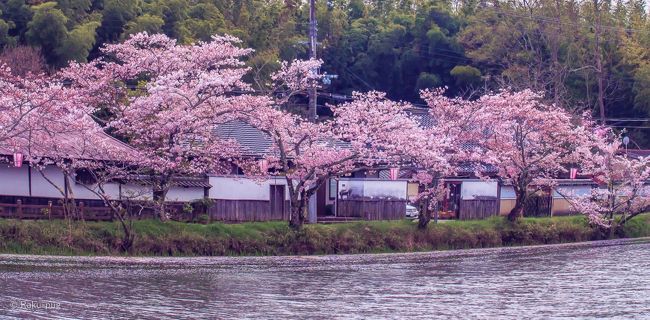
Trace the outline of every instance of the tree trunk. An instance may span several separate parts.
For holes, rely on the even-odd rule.
[[[166,182],[162,182],[159,186],[159,190],[156,192],[154,192],[155,212],[159,219],[164,222],[170,220],[170,216],[166,210],[165,199],[166,201],[166,196],[169,190],[169,187],[166,187]]]
[[[135,236],[132,232],[132,222],[128,213],[127,209],[121,207],[117,207],[117,208],[113,206],[112,208],[116,217],[120,223],[123,230],[124,234],[122,241],[121,246],[123,252],[130,252],[133,245]]]
[[[429,201],[428,196],[426,199],[422,199],[420,202],[420,209],[418,219],[418,228],[422,230],[427,228],[427,226],[431,219],[431,213],[429,207]]]
[[[510,221],[514,222],[523,217],[524,204],[526,199],[526,197],[525,192],[516,192],[516,200],[515,205],[511,211],[509,213],[507,217],[509,221]]]
[[[156,207],[156,213],[160,220],[164,222],[169,220],[169,217],[167,211],[166,213],[166,208],[165,204],[164,199],[160,200],[160,199],[155,202],[157,202]]]
[[[297,199],[291,201],[290,214],[290,226],[295,229],[300,229],[304,223],[305,218],[304,217],[304,199]]]

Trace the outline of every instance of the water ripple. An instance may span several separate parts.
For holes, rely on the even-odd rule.
[[[532,318],[650,318],[650,239],[593,242],[578,244],[406,254],[294,257],[146,258],[107,257],[68,257],[0,255],[0,315],[9,319],[134,319],[318,318],[338,319],[433,318],[491,319]],[[61,307],[53,309],[20,309],[12,304],[20,301],[57,302]]]

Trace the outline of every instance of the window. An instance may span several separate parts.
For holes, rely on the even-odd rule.
[[[329,182],[329,200],[335,200],[338,192],[337,190],[338,188],[338,181],[335,179],[330,179]]]
[[[76,171],[75,176],[75,182],[79,184],[90,185],[92,185],[96,183],[95,177],[93,175],[89,170],[85,169],[80,169]]]

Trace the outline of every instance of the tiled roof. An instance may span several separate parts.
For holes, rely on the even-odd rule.
[[[58,142],[56,146],[46,143],[32,143],[29,150],[24,150],[20,148],[14,148],[11,141],[8,140],[0,145],[0,155],[13,155],[14,152],[20,152],[38,157],[49,157],[64,154],[71,158],[93,160],[118,160],[123,159],[119,154],[133,152],[133,149],[128,145],[102,132],[98,132],[96,137],[93,140],[80,137],[77,132],[59,133],[56,138]],[[119,153],[116,155],[106,152],[102,152],[107,146]],[[21,137],[16,137],[17,145],[23,145],[20,142]]]
[[[182,187],[209,188],[213,187],[208,181],[208,177],[190,177],[184,176],[186,177],[177,177],[173,178],[172,183],[173,186]],[[138,183],[146,184],[150,184],[153,180],[151,176],[143,175],[132,177],[128,180]]]
[[[407,109],[407,113],[423,127],[426,128],[430,128],[434,126],[436,122],[434,118],[430,114],[428,108],[418,107]]]
[[[207,178],[193,177],[179,177],[174,179],[172,183],[174,186],[187,187],[207,188],[211,188],[213,186],[209,183]]]
[[[273,151],[272,150],[273,145],[270,137],[262,131],[247,123],[239,120],[235,120],[215,126],[213,133],[222,139],[233,139],[241,146],[245,155],[254,156],[260,156],[268,154]]]
[[[400,170],[399,173],[398,178],[401,179],[411,179],[412,177],[412,170]],[[390,180],[390,170],[379,170],[378,175],[379,175],[379,179],[384,180]]]
[[[495,166],[488,164],[465,163],[459,166],[458,173],[461,174],[471,174],[475,173],[478,168],[484,174],[493,174],[498,172],[498,170]]]
[[[637,158],[646,157],[650,156],[650,150],[638,149],[629,149],[628,148],[627,153],[629,157]],[[621,154],[625,154],[626,150],[622,149],[620,151]]]
[[[215,126],[213,133],[222,139],[234,139],[242,148],[242,152],[248,156],[262,156],[267,155],[273,152],[273,143],[270,137],[265,133],[251,125],[241,120],[234,120]],[[339,148],[349,148],[349,143],[342,141],[334,141],[329,143],[329,145]]]

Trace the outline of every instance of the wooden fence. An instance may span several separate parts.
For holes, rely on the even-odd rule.
[[[285,201],[282,211],[278,210],[273,212],[270,201],[254,200],[225,200],[217,199],[213,201],[212,206],[208,209],[210,220],[236,222],[260,221],[281,220],[289,220],[289,202]]]
[[[289,202],[285,201],[281,209],[272,210],[270,201],[238,200],[220,200],[216,199],[207,210],[208,220],[213,221],[238,222],[279,220],[289,221]],[[337,215],[341,217],[354,217],[369,220],[397,220],[405,217],[406,200],[358,199],[338,201]],[[53,200],[44,199],[30,199],[39,200],[37,204],[24,204],[22,199],[14,200],[14,203],[0,202],[0,218],[31,219],[65,219],[63,207],[58,200]],[[77,200],[77,205],[82,219],[90,221],[113,221],[113,214],[110,208],[94,203],[90,205],[81,200]],[[170,213],[171,219],[179,221],[195,221],[202,215],[206,214],[206,208],[195,208],[191,212],[187,212],[185,203],[166,203],[166,210]],[[138,216],[132,217],[136,219],[152,218],[156,216],[152,208],[147,208]]]
[[[498,215],[498,206],[497,199],[496,198],[492,199],[486,199],[464,200],[460,201],[459,215],[458,220],[484,219],[493,216]]]
[[[12,203],[4,202],[0,202],[0,218],[25,219],[35,220],[44,219],[65,219],[64,207],[61,204],[60,200],[43,198],[29,198],[27,199],[38,203],[30,203],[26,204],[19,198]],[[77,208],[80,216],[74,218],[90,221],[111,221],[114,219],[112,210],[108,207],[103,205],[98,205],[99,201],[95,200],[88,201],[90,204],[82,200],[76,200]],[[200,209],[189,212],[185,212],[185,203],[179,202],[170,202],[165,204],[167,210],[172,220],[183,221],[194,221],[205,209]],[[150,206],[143,210],[138,207],[133,209],[133,212],[139,212],[139,216],[133,216],[132,219],[146,219],[155,217],[155,212]]]
[[[369,199],[358,199],[344,200],[340,199],[337,203],[337,211],[336,215],[340,217],[356,217],[368,220],[397,220],[405,218],[406,206],[406,200]]]
[[[65,217],[63,206],[59,205],[54,205],[54,202],[50,202],[46,205],[38,204],[23,204],[21,200],[17,200],[15,204],[0,203],[0,218],[6,218],[29,219],[64,219]],[[104,207],[87,207],[83,201],[79,201],[77,204],[82,219],[92,221],[110,221],[113,217],[110,208]]]

